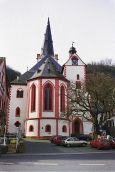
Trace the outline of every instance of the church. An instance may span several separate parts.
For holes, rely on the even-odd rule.
[[[86,65],[77,54],[75,47],[72,46],[69,51],[68,58],[64,65],[62,67],[58,62],[58,55],[54,54],[54,50],[51,31],[50,22],[48,17],[48,20],[41,54],[37,54],[37,62],[31,69],[27,71],[11,83],[9,108],[7,120],[7,132],[11,133],[15,133],[18,126],[23,134],[27,137],[34,137],[40,139],[45,138],[49,138],[54,135],[59,135],[68,136],[72,134],[89,134],[92,129],[92,124],[88,122],[81,116],[75,115],[70,121],[69,115],[67,111],[68,104],[67,97],[67,90],[69,82],[74,81],[83,82],[86,78]],[[63,115],[66,111],[67,115]]]

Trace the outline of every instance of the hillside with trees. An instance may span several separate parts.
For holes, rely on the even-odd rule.
[[[20,72],[15,70],[8,66],[6,68],[7,75],[9,82],[10,82],[16,79],[18,75],[19,76],[22,74]]]
[[[113,77],[115,77],[115,66],[107,63],[102,62],[104,63],[101,62],[99,63],[97,63],[87,64],[87,69],[86,67],[87,71],[87,74],[96,73],[104,73],[105,75],[109,75],[108,74]]]

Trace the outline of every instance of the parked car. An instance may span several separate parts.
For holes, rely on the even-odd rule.
[[[90,135],[86,134],[81,134],[77,136],[78,139],[87,141],[91,141],[92,139],[92,137]]]
[[[54,135],[50,137],[50,142],[53,143],[56,136],[57,135]]]
[[[110,138],[109,140],[111,147],[111,148],[115,148],[115,138]]]
[[[62,136],[58,137],[55,141],[55,144],[58,145],[62,145],[64,140],[68,138],[68,136]]]
[[[91,148],[92,147],[99,149],[110,149],[111,147],[109,140],[104,138],[97,138],[97,139],[90,141]]]
[[[81,134],[75,135],[77,134],[73,134],[70,136],[78,138],[80,140],[91,141],[92,139],[91,135],[87,134]]]
[[[87,142],[83,140],[79,140],[78,138],[74,137],[70,137],[66,138],[64,141],[63,139],[62,145],[65,146],[69,147],[72,146],[87,146]]]
[[[58,145],[62,145],[62,141],[67,138],[67,136],[63,136],[57,135],[59,136],[54,137],[53,142],[54,144]]]

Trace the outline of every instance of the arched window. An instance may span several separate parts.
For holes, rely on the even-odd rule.
[[[62,130],[62,132],[67,132],[67,128],[66,125],[63,125]]]
[[[64,86],[61,86],[60,93],[60,110],[61,112],[65,112],[65,90]]]
[[[31,112],[34,112],[35,111],[36,103],[36,88],[34,84],[33,84],[31,88]]]
[[[34,129],[33,125],[30,125],[29,128],[29,132],[33,132],[34,130]]]
[[[45,132],[51,132],[51,126],[50,125],[46,125],[45,128]]]
[[[48,83],[48,85],[47,83],[44,87],[44,91],[43,94],[44,92],[43,99],[43,103],[44,111],[52,111],[53,109],[53,90],[52,85]]]
[[[15,115],[16,117],[20,117],[20,108],[18,106],[15,111]]]
[[[80,78],[79,74],[77,74],[77,80],[81,79]]]
[[[17,98],[23,98],[23,90],[22,89],[18,89],[17,92]]]

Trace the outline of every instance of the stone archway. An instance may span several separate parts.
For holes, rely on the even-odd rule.
[[[72,123],[72,134],[78,135],[83,133],[83,123],[81,119],[79,118],[75,118],[73,122]]]

